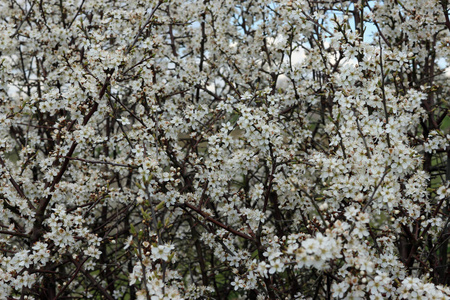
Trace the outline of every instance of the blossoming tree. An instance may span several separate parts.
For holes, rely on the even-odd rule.
[[[0,10],[0,299],[15,299],[448,299],[450,295],[449,239],[450,153],[450,81],[445,72],[450,55],[450,3],[446,0],[374,1],[260,0],[256,1],[206,0],[2,0]]]

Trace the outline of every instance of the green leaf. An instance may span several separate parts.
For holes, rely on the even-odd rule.
[[[447,115],[441,123],[440,125],[440,129],[445,133],[448,133],[450,130],[450,116]]]
[[[134,226],[132,225],[134,224],[130,224],[130,232],[132,235],[136,235],[136,230]]]

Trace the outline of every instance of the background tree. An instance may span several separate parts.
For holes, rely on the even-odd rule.
[[[331,1],[218,1],[6,0],[0,2],[0,207],[0,296],[9,299],[236,299],[364,299],[448,299],[450,271],[448,260],[450,152],[449,79],[445,73],[450,49],[449,2],[441,0]]]

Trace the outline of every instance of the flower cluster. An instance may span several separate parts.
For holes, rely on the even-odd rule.
[[[448,253],[450,125],[449,86],[450,29],[447,1],[429,0],[318,1],[314,0],[213,0],[45,1],[3,0],[0,9],[0,298],[17,299],[102,298],[109,299],[310,299],[449,299]]]

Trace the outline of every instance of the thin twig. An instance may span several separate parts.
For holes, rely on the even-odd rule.
[[[10,38],[14,38],[19,32],[19,31],[23,24],[24,23],[27,21],[28,17],[32,10],[36,2],[33,2],[31,5],[30,9],[29,9],[24,18],[18,26],[16,30],[10,37]]]
[[[137,42],[142,33],[145,28],[151,21],[156,11],[163,2],[164,1],[159,1],[156,6],[151,12],[147,20],[144,24],[139,30],[134,39],[132,43],[128,46],[126,52],[125,50],[125,55],[127,55],[131,50]]]
[[[383,57],[382,59],[383,54],[382,49],[381,40],[379,37],[380,55],[380,59],[381,79],[382,94],[383,102],[383,106],[385,114],[386,120],[386,125],[390,124],[389,123],[388,113],[387,108],[386,102],[385,87],[384,77],[383,62]],[[390,140],[390,136],[388,132],[387,135],[387,143],[389,148],[391,148]]]
[[[82,2],[79,7],[76,13],[68,27],[69,28],[71,27],[79,14],[80,13],[85,2],[85,0],[82,0]]]
[[[202,216],[202,217],[218,226],[236,235],[248,240],[253,241],[252,237],[248,235],[238,231],[222,223],[211,217],[206,213],[189,203],[186,202],[183,204],[196,212]]]
[[[358,120],[358,115],[357,117],[355,113],[355,118],[357,126],[357,128],[363,140],[364,145],[366,149],[369,160],[371,157],[371,155],[370,150],[368,146],[364,135],[362,131]]]
[[[138,168],[138,166],[136,166],[124,164],[109,162],[105,161],[91,160],[79,158],[66,156],[58,156],[59,158],[63,158],[71,160],[75,160],[87,163],[98,164],[105,164],[115,166],[131,168]]]
[[[375,195],[378,189],[381,185],[386,175],[389,173],[390,169],[389,167],[386,167],[384,172],[381,178],[375,187],[375,188],[371,196],[365,205],[362,209],[361,212],[364,212],[369,206],[374,201]],[[351,233],[354,229],[356,225],[356,223],[354,223],[351,228],[349,232],[349,236]]]

